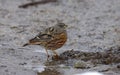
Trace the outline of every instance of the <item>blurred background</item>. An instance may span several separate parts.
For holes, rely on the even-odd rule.
[[[114,49],[118,49],[118,54],[120,53],[119,49],[120,45],[120,0],[0,0],[0,62],[0,71],[1,75],[24,75],[22,74],[31,75],[47,75],[50,71],[54,72],[50,75],[67,75],[79,73],[86,71],[101,71],[105,70],[104,74],[109,75],[119,75],[120,73],[120,67],[114,70],[112,69],[116,68],[116,64],[112,65],[104,65],[93,67],[89,69],[77,69],[72,66],[67,66],[67,67],[63,64],[57,64],[57,67],[60,66],[60,68],[57,68],[58,70],[56,74],[56,65],[52,65],[52,69],[51,71],[51,67],[47,68],[48,66],[45,65],[47,56],[46,55],[45,50],[43,47],[35,45],[31,45],[26,47],[21,46],[27,42],[41,31],[49,27],[54,25],[59,21],[64,23],[68,25],[67,31],[68,37],[68,39],[64,46],[56,51],[60,54],[68,50],[80,51],[87,52],[103,52],[108,50],[112,48]],[[41,74],[44,70],[46,72],[42,74]],[[72,60],[69,60],[69,65]],[[74,63],[78,62],[76,59]],[[39,69],[40,73],[37,73]],[[53,61],[56,62],[58,61]]]

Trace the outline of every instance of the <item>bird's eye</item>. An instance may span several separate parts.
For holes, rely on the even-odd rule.
[[[55,28],[51,27],[49,29],[50,32],[54,31],[54,29]]]

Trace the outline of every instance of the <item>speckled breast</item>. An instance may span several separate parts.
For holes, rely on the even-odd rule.
[[[54,38],[51,40],[47,42],[46,47],[48,50],[55,50],[63,46],[67,40],[67,33],[62,33],[60,34],[54,35]]]

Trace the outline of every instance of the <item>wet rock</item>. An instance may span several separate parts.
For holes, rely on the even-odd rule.
[[[120,48],[115,48],[117,49],[111,48],[110,49],[103,52],[83,52],[71,50],[65,51],[64,53],[60,54],[60,58],[62,58],[64,60],[75,59],[79,59],[85,61],[90,61],[94,64],[106,64],[119,63],[120,61],[120,57],[119,59],[120,55]]]
[[[65,60],[70,59],[76,58],[80,56],[81,55],[83,54],[79,51],[69,50],[66,51],[61,54],[60,53],[60,58]]]

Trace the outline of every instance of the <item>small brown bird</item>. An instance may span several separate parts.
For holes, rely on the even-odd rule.
[[[45,31],[39,33],[36,37],[31,39],[30,41],[29,39],[29,43],[24,44],[23,46],[32,45],[40,45],[44,47],[47,53],[48,57],[49,57],[48,51],[46,50],[50,50],[53,51],[53,52],[57,58],[58,56],[58,54],[54,51],[57,49],[63,46],[67,40],[67,36],[66,27],[68,26],[63,23],[59,23],[54,26],[50,27],[46,29],[45,30]]]

